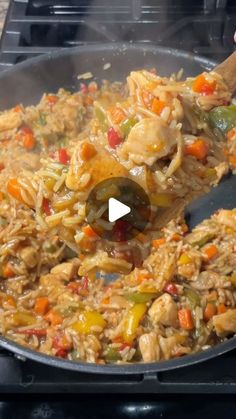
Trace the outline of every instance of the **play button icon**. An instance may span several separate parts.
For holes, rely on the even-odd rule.
[[[108,207],[108,216],[109,222],[114,222],[120,219],[131,212],[131,208],[114,198],[110,198],[109,200]]]
[[[86,220],[95,232],[103,239],[113,242],[122,242],[130,240],[146,229],[147,225],[150,221],[151,212],[149,199],[142,187],[131,179],[120,177],[112,177],[97,184],[91,191],[86,203]]]

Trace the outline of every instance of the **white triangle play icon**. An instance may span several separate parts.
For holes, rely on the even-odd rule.
[[[109,200],[108,207],[108,216],[109,222],[113,222],[117,220],[130,213],[131,211],[130,207],[126,205],[114,198],[110,198]]]

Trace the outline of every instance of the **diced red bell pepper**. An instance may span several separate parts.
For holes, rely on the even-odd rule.
[[[88,87],[85,83],[81,83],[80,86],[80,92],[84,94],[87,94],[89,90],[88,91]]]
[[[66,149],[64,148],[60,148],[58,151],[59,158],[59,162],[64,165],[67,165],[70,161],[70,156],[68,154]]]
[[[122,138],[116,130],[112,127],[110,127],[107,134],[108,138],[108,142],[110,147],[114,149],[119,145],[121,144],[122,140]]]
[[[194,92],[199,93],[205,95],[212,95],[214,92],[216,88],[216,81],[209,82],[205,77],[203,74],[198,75],[194,81],[193,80],[192,88]]]
[[[48,216],[52,214],[52,210],[50,202],[47,198],[43,198],[42,207],[44,213]]]
[[[47,330],[45,329],[29,329],[25,330],[21,330],[19,331],[18,329],[17,333],[24,334],[29,336],[33,336],[34,335],[39,337],[43,337],[47,335]]]
[[[178,294],[178,290],[175,284],[171,283],[167,283],[164,288],[164,291],[172,295],[176,295]]]
[[[56,353],[55,355],[58,357],[63,358],[67,358],[68,352],[68,351],[61,349],[59,349]]]
[[[54,349],[68,351],[72,349],[72,344],[67,338],[65,334],[59,334],[54,337],[52,342],[52,346]]]

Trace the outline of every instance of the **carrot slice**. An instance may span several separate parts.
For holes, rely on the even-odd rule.
[[[198,160],[204,160],[206,157],[208,153],[209,149],[208,144],[202,139],[200,138],[191,144],[189,144],[185,145],[184,150],[184,154],[187,155],[193,156]]]
[[[54,310],[51,310],[44,316],[45,320],[46,320],[50,322],[52,326],[55,326],[61,324],[63,321],[63,317],[58,312]]]
[[[5,296],[2,303],[4,308],[5,304],[9,306],[11,306],[15,308],[17,305],[15,300],[12,296],[6,295],[6,298]]]
[[[156,239],[152,241],[152,243],[153,247],[158,248],[167,241],[166,240],[165,238],[159,238],[161,239]]]
[[[23,109],[21,105],[16,105],[13,109],[14,112],[19,113],[23,111]]]
[[[81,145],[80,154],[80,158],[81,156],[82,160],[87,161],[89,160],[96,155],[97,152],[95,148],[92,144],[88,143],[84,143]]]
[[[234,165],[235,167],[236,163],[236,156],[232,155],[229,155],[229,160],[230,164]]]
[[[108,297],[104,298],[101,302],[103,304],[109,304],[110,301],[110,297]]]
[[[217,312],[218,314],[222,314],[226,312],[227,310],[227,306],[226,308],[225,304],[222,303],[218,305],[217,308]]]
[[[208,260],[210,260],[215,257],[218,253],[218,248],[213,244],[209,246],[208,246],[203,250],[204,254]]]
[[[58,96],[54,95],[47,95],[46,98],[47,102],[51,105],[54,105],[59,100]]]
[[[21,195],[21,187],[17,179],[18,178],[13,178],[9,180],[7,186],[7,190],[10,195],[19,201],[23,203],[24,202]]]
[[[37,298],[36,299],[34,309],[37,314],[42,316],[48,311],[49,305],[49,301],[47,297],[39,297]]]
[[[112,119],[115,124],[118,124],[122,122],[126,117],[126,116],[124,112],[121,108],[117,107],[110,107],[109,110]]]
[[[216,314],[217,310],[216,306],[212,303],[208,302],[205,308],[203,316],[204,316],[204,320],[208,322],[212,317]]]
[[[90,238],[97,238],[97,235],[95,231],[88,225],[83,227],[82,226],[82,230],[85,235]]]
[[[210,95],[214,93],[216,86],[216,81],[209,82],[205,77],[203,74],[201,74],[194,80],[192,86],[192,90],[197,93],[199,93],[205,95]]]
[[[172,237],[172,240],[176,242],[180,241],[182,238],[182,236],[180,234],[176,233],[174,233]]]
[[[154,98],[152,102],[152,106],[151,108],[152,112],[156,113],[156,114],[160,115],[163,110],[166,106],[166,103],[165,102],[160,100],[156,98]]]
[[[236,138],[236,128],[234,128],[230,130],[227,132],[227,139],[230,140],[234,140],[232,139]]]
[[[194,327],[193,319],[192,318],[192,314],[190,309],[183,309],[185,308],[178,310],[178,316],[181,329],[182,328],[186,330],[192,330]]]
[[[9,264],[8,262],[5,266],[4,265],[2,269],[3,271],[3,277],[8,278],[10,278],[14,276],[15,274],[10,265]]]

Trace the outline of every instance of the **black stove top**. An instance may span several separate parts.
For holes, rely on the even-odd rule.
[[[200,364],[159,373],[140,374],[132,375],[106,375],[81,373],[65,370],[59,368],[46,366],[30,360],[23,359],[8,352],[1,351],[0,356],[0,394],[8,395],[13,393],[18,394],[26,392],[33,395],[45,394],[52,395],[59,394],[63,395],[78,394],[130,394],[146,394],[151,395],[177,394],[181,395],[186,394],[192,395],[197,394],[216,394],[220,395],[229,394],[236,394],[236,350]]]
[[[233,32],[235,28],[236,14],[236,0],[230,0],[93,0],[11,0],[6,26],[2,38],[0,60],[0,67],[10,66],[32,56],[54,50],[60,47],[70,47],[88,44],[123,41],[128,42],[151,43],[185,50],[216,59],[221,60],[233,51]]]
[[[107,376],[76,373],[42,365],[28,360],[22,360],[5,351],[0,352],[0,418],[67,419],[96,417],[109,418],[142,417],[167,418],[222,418],[226,409],[227,399],[227,416],[235,419],[236,367],[236,350],[201,364],[176,370],[154,374]],[[63,47],[70,47],[101,42],[116,42],[116,41],[149,43],[181,49],[203,55],[212,59],[221,60],[234,50],[233,35],[236,24],[236,0],[76,0],[11,0],[6,23],[2,37],[0,52],[0,71],[28,58]],[[201,394],[201,402],[195,398]]]

